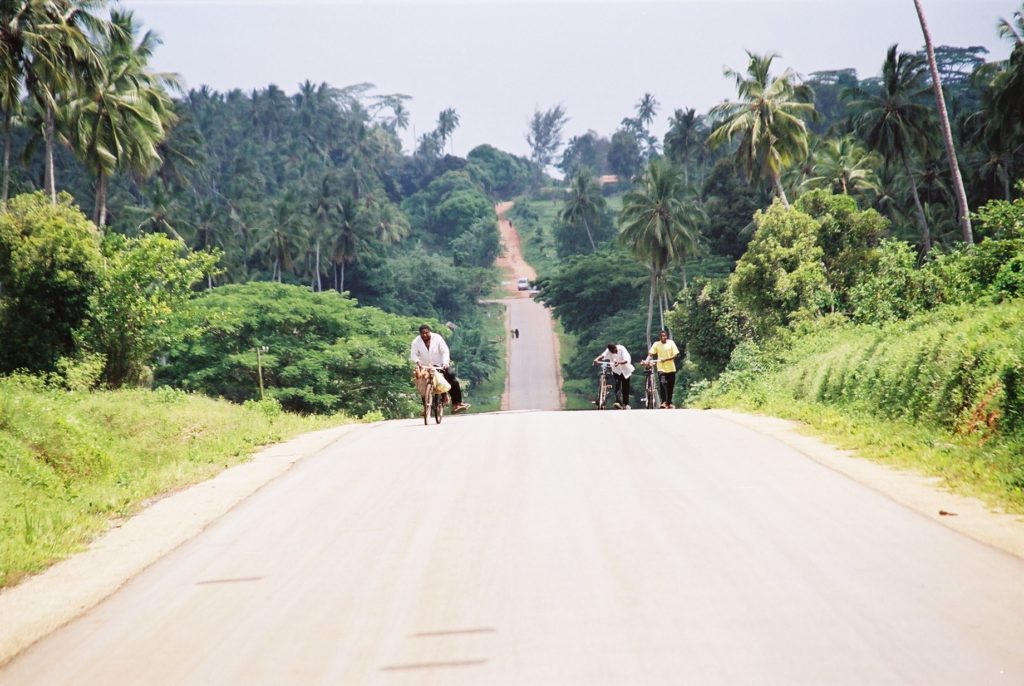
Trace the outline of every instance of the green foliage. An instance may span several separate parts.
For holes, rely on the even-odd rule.
[[[568,332],[578,334],[586,331],[596,322],[626,309],[642,308],[644,295],[637,285],[646,282],[647,272],[622,249],[606,249],[593,254],[575,257],[567,260],[554,274],[538,279],[536,299],[549,307]]]
[[[860,415],[909,424],[955,436],[970,437],[977,444],[993,443],[977,465],[961,464],[955,469],[978,470],[974,477],[999,480],[1005,492],[1024,504],[1024,462],[1019,447],[1024,444],[1024,395],[1021,384],[1024,371],[1024,301],[1018,299],[1001,304],[948,306],[883,326],[824,325],[769,348],[738,346],[729,369],[702,397],[702,403],[743,396],[756,403],[758,398],[774,403],[796,402],[833,409],[850,416]],[[745,359],[740,350],[752,353]]]
[[[483,186],[490,195],[499,198],[510,198],[527,192],[533,172],[530,163],[489,145],[484,144],[476,147],[467,154],[467,161],[479,167]]]
[[[486,219],[477,222],[453,240],[450,245],[452,251],[454,264],[458,266],[479,267],[484,268],[492,266],[495,260],[501,252],[501,240],[495,219]]]
[[[6,210],[0,210],[0,352],[0,372],[21,369],[32,371],[49,371],[54,369],[58,359],[75,353],[74,331],[79,328],[88,315],[90,296],[100,279],[101,258],[99,232],[73,204],[70,196],[62,193],[57,204],[53,204],[42,192],[18,196],[10,200]]]
[[[887,221],[875,210],[858,211],[856,202],[849,195],[836,195],[827,190],[815,190],[804,194],[794,203],[795,208],[819,221],[818,243],[821,248],[826,277],[830,288],[836,298],[836,307],[845,310],[847,303],[847,293],[858,281],[862,275],[870,271],[877,257],[876,248],[888,225]]]
[[[1024,238],[1024,198],[1019,198],[1013,201],[993,200],[980,207],[972,219],[976,236],[980,239],[988,238],[1000,240],[1017,239]],[[1017,185],[1024,189],[1024,180]]]
[[[131,239],[112,234],[103,243],[104,265],[100,284],[90,297],[90,319],[82,333],[88,347],[105,355],[107,361],[103,379],[113,388],[140,382],[150,357],[157,347],[168,342],[166,324],[173,313],[192,297],[192,287],[214,269],[220,257],[217,253],[186,252],[184,244],[157,234]]]
[[[276,399],[286,410],[307,413],[328,413],[343,411],[357,417],[376,409],[391,417],[408,416],[412,410],[413,392],[408,379],[408,349],[421,320],[396,316],[368,307],[358,307],[355,301],[333,292],[313,293],[302,287],[265,283],[225,286],[202,294],[179,319],[178,326],[185,334],[165,350],[167,363],[156,369],[156,382],[240,402],[258,397],[258,361],[261,365],[266,396]],[[267,346],[268,350],[257,361],[256,347]]]
[[[942,285],[931,271],[915,269],[916,253],[913,247],[902,241],[887,239],[882,242],[878,254],[878,259],[875,269],[852,288],[849,295],[854,321],[878,323],[907,318],[929,307],[939,299]]]
[[[709,280],[697,278],[682,292],[673,309],[668,313],[667,322],[677,343],[684,348],[688,359],[692,365],[691,376],[696,380],[710,379],[717,376],[726,368],[733,350],[746,336],[744,321],[731,300],[726,281],[722,279]]]
[[[305,418],[266,411],[270,401],[249,408],[167,389],[72,393],[45,385],[40,379],[19,376],[0,379],[0,587],[11,584],[82,548],[93,537],[108,527],[110,518],[131,515],[150,498],[211,477],[227,466],[242,462],[259,446],[281,441],[301,433],[338,423],[344,418]]]
[[[770,204],[769,196],[762,187],[745,183],[741,171],[732,159],[722,159],[715,164],[702,185],[701,194],[706,220],[702,227],[702,235],[713,253],[738,259],[743,255],[753,234],[752,217],[757,210],[765,208]]]
[[[823,263],[824,253],[818,242],[819,223],[802,211],[785,209],[781,204],[775,203],[767,211],[755,213],[756,233],[729,280],[729,292],[749,320],[755,334],[762,337],[771,334],[776,328],[819,313],[832,302]]]

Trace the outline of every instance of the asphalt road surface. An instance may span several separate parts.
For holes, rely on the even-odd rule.
[[[295,466],[86,614],[23,653],[0,672],[0,684],[530,684],[1024,684],[1024,560],[964,537],[776,441],[708,412],[635,410],[631,412],[514,412],[449,418],[425,428],[420,420],[389,422],[356,431]]]
[[[540,409],[545,410],[558,410],[561,405],[557,356],[550,311],[529,297],[523,298],[509,298],[502,301],[508,309],[509,330],[517,329],[520,335],[509,340],[507,395],[502,407],[512,410]]]

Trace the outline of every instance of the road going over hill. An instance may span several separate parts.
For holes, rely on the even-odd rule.
[[[362,428],[300,462],[193,539],[145,571],[94,610],[37,644],[0,671],[1,684],[446,684],[1024,684],[1024,560],[968,539],[784,445],[715,413],[637,410],[630,412],[515,412],[446,418],[440,427],[406,419]]]
[[[540,409],[559,409],[562,405],[558,352],[551,314],[545,307],[534,301],[530,292],[517,290],[516,282],[521,276],[531,280],[536,279],[536,272],[523,258],[518,232],[505,214],[513,203],[501,203],[496,206],[504,253],[497,263],[502,272],[507,295],[501,302],[507,307],[507,327],[509,331],[517,330],[519,335],[509,338],[506,392],[502,400],[502,410]]]

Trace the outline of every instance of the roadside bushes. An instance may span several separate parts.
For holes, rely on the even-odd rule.
[[[258,398],[261,370],[265,396],[278,400],[287,411],[306,413],[332,413],[341,411],[357,417],[377,409],[387,417],[407,417],[413,410],[414,392],[408,380],[408,347],[421,320],[389,314],[371,307],[358,307],[356,301],[335,292],[313,293],[304,287],[262,282],[223,286],[199,296],[175,319],[174,326],[178,333],[163,351],[165,363],[154,369],[157,385],[168,385],[240,402]]]

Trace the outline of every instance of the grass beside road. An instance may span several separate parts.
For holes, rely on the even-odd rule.
[[[477,387],[470,389],[466,395],[467,401],[472,404],[471,413],[497,411],[501,409],[501,399],[504,392],[507,369],[507,338],[505,306],[497,303],[489,303],[481,305],[486,311],[484,319],[484,334],[488,340],[494,342],[498,353],[498,358],[495,370],[491,377]]]
[[[283,413],[275,402],[249,403],[244,406],[167,389],[74,393],[48,388],[32,378],[0,378],[0,587],[7,586],[85,547],[89,541],[108,527],[111,521],[137,512],[150,499],[210,478],[228,467],[245,461],[258,447],[286,440],[299,434],[350,421],[343,417],[304,417]]]

